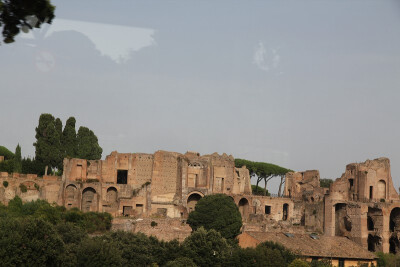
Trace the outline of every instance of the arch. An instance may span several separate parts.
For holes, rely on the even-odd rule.
[[[74,184],[70,184],[66,186],[65,191],[65,196],[66,200],[74,200],[76,197],[77,188]]]
[[[198,192],[193,192],[188,196],[187,200],[187,204],[188,212],[189,213],[194,210],[197,203],[204,195],[202,197],[202,194]]]
[[[116,188],[114,187],[110,187],[107,189],[106,198],[106,199],[109,204],[116,203],[118,199],[118,192]]]
[[[91,187],[86,187],[82,192],[82,200],[81,209],[84,211],[97,211],[97,193],[95,189]]]
[[[338,236],[344,236],[346,232],[351,231],[352,227],[352,224],[347,214],[347,204],[343,203],[337,203],[333,206],[335,206],[335,235]]]
[[[368,241],[367,239],[368,245],[368,249],[370,252],[374,252],[382,250],[381,249],[382,241],[381,237],[374,235],[369,234],[368,237]]]
[[[289,218],[289,204],[285,203],[283,205],[283,211],[282,220],[285,221]]]
[[[400,242],[398,238],[396,237],[398,236],[391,236],[389,240],[389,252],[393,254],[397,254],[397,253],[399,250],[400,246]]]
[[[400,207],[395,207],[397,208],[393,208],[390,214],[389,228],[390,232],[400,231]]]
[[[243,219],[246,219],[249,213],[249,202],[247,198],[241,198],[238,203],[239,210],[241,214]]]
[[[381,180],[379,181],[378,182],[376,196],[377,199],[386,199],[386,182],[383,180]]]

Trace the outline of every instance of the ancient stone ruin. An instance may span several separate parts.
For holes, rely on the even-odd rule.
[[[20,196],[24,201],[43,199],[69,208],[76,208],[86,211],[95,211],[108,212],[118,218],[141,219],[157,218],[169,221],[174,219],[185,220],[200,199],[206,195],[220,193],[230,196],[240,210],[244,223],[243,231],[298,233],[311,233],[329,236],[345,236],[371,251],[379,251],[396,253],[400,252],[400,200],[392,181],[389,158],[382,158],[347,165],[345,173],[332,184],[329,189],[320,187],[320,176],[317,170],[287,173],[283,196],[277,197],[252,195],[249,172],[246,167],[235,168],[234,158],[225,154],[200,155],[196,152],[181,153],[162,151],[158,151],[153,154],[113,152],[103,160],[64,159],[64,172],[62,177],[0,173],[0,201],[6,203],[16,195]],[[173,238],[170,231],[169,239]]]

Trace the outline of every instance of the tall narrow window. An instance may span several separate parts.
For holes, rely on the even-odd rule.
[[[369,189],[369,199],[373,199],[373,186],[370,186]]]

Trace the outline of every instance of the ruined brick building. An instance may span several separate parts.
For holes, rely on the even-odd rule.
[[[240,209],[244,222],[243,231],[253,232],[316,233],[327,236],[344,236],[371,251],[378,251],[398,253],[400,249],[400,200],[392,182],[389,159],[384,158],[346,165],[345,173],[328,188],[320,188],[319,171],[292,172],[286,175],[284,196],[276,197],[252,195],[249,171],[245,168],[235,168],[234,158],[225,154],[200,155],[195,152],[180,153],[163,151],[158,151],[153,154],[113,152],[103,160],[64,159],[64,172],[62,177],[0,173],[0,201],[6,203],[18,194],[25,202],[39,198],[70,208],[76,208],[86,211],[108,211],[116,217],[143,218],[174,218],[185,219],[199,199],[209,194],[222,193],[229,195]],[[7,187],[3,185],[3,181],[9,182]]]

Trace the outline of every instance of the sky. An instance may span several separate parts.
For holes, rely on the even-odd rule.
[[[133,1],[117,0],[51,1],[57,7],[53,23],[28,33],[21,33],[13,44],[0,44],[0,143],[13,151],[19,142],[24,156],[34,156],[35,128],[41,113],[50,113],[64,122],[72,115],[77,119],[77,126],[86,126],[95,132],[103,149],[103,158],[112,151],[153,153],[159,149],[179,152],[196,151],[202,154],[227,153],[237,158],[274,163],[298,171],[318,169],[322,178],[336,179],[344,172],[346,164],[385,156],[391,159],[392,175],[396,190],[400,185],[400,4],[396,1],[365,0],[313,1],[309,0],[277,1],[238,1],[232,0],[210,1]],[[272,192],[276,191],[278,180],[269,182]]]

